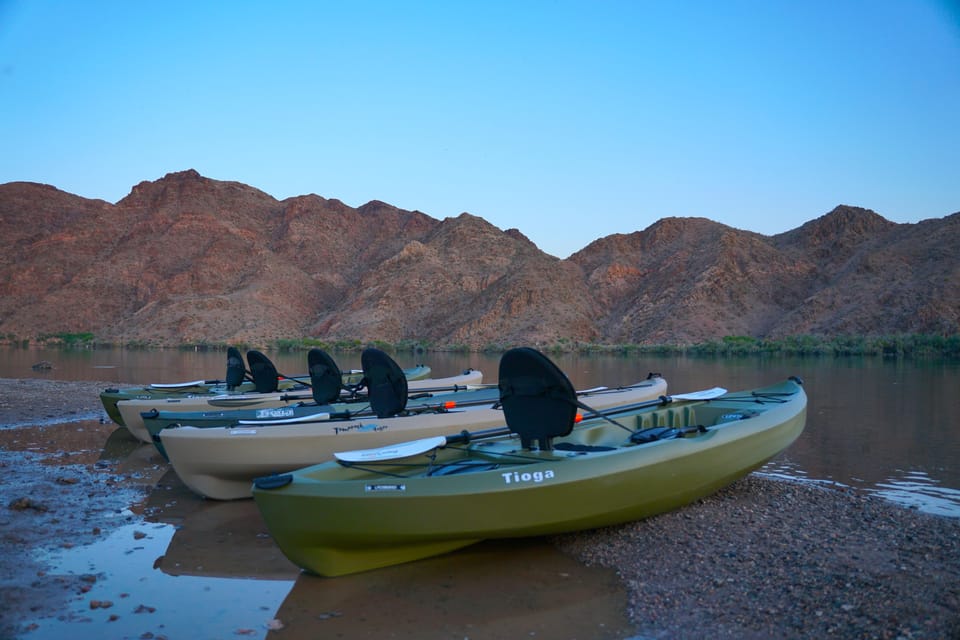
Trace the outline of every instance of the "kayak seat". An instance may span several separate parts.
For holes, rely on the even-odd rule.
[[[278,391],[278,373],[273,363],[262,353],[256,350],[251,350],[247,352],[247,359],[253,379],[256,392],[261,393],[272,393]]]
[[[391,357],[381,350],[372,347],[364,350],[361,354],[361,365],[363,372],[363,383],[368,390],[368,397],[371,408],[378,417],[382,419],[400,414],[405,410],[408,397],[408,388],[406,376],[400,367]]]
[[[319,405],[329,404],[339,399],[342,388],[342,372],[331,356],[319,348],[312,348],[308,353],[308,372],[311,380],[312,394],[314,401]]]
[[[553,438],[566,436],[572,431],[578,406],[576,392],[566,375],[548,358],[537,350],[526,346],[507,350],[501,358],[499,368],[499,383],[500,401],[508,427],[520,437],[522,448],[533,449],[535,441],[541,450],[551,450]]]
[[[228,389],[230,390],[234,389],[244,382],[246,371],[241,353],[237,348],[232,346],[228,348],[227,357],[227,364],[225,381]]]

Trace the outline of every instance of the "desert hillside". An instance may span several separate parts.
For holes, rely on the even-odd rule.
[[[735,334],[760,338],[805,334],[822,335],[911,333],[960,334],[960,213],[912,224],[896,224],[869,210],[842,205],[787,233],[768,237],[701,218],[667,218],[636,232],[599,238],[564,261],[544,253],[516,229],[502,230],[469,213],[441,220],[374,200],[356,209],[313,194],[282,200],[240,183],[207,179],[190,169],[137,185],[117,204],[75,196],[48,185],[21,182],[0,185],[0,335],[21,340],[55,333],[91,333],[103,341],[166,344],[190,342],[265,344],[277,339],[313,336],[326,340],[424,340],[434,345],[543,344],[565,339],[603,343],[688,343]]]

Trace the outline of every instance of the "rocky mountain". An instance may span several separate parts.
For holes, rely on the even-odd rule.
[[[869,210],[842,206],[787,233],[768,237],[699,218],[665,218],[639,232],[601,237],[564,261],[544,253],[516,229],[504,231],[469,213],[441,220],[374,200],[358,208],[310,194],[281,201],[244,184],[207,179],[191,169],[137,185],[117,204],[77,197],[47,185],[20,182],[0,185],[0,335],[21,340],[46,334],[91,332],[104,341],[166,344],[192,342],[265,344],[279,338],[426,340],[436,345],[541,344],[567,339],[607,343],[685,343],[731,335],[774,337],[796,334],[960,333],[960,213],[915,224],[896,224]]]

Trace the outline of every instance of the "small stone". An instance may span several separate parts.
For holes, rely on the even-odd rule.
[[[11,501],[8,505],[8,508],[17,511],[23,511],[27,509],[31,509],[42,512],[46,512],[50,509],[45,505],[34,501],[28,497],[21,497]]]
[[[266,627],[269,630],[274,631],[283,629],[285,625],[283,624],[281,620],[274,618],[267,622]]]

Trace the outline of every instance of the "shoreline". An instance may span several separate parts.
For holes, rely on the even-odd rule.
[[[637,638],[731,639],[852,637],[863,638],[960,638],[960,519],[926,514],[851,490],[752,475],[681,510],[624,525],[548,538],[555,547],[589,567],[604,567],[617,572],[627,596],[627,616],[636,629]],[[73,447],[70,435],[103,444],[116,427],[105,420],[97,393],[117,382],[74,382],[37,379],[0,379],[0,470],[0,487],[5,498],[0,523],[4,551],[0,552],[0,590],[7,610],[0,616],[0,635],[29,635],[19,624],[56,609],[56,603],[74,597],[83,577],[47,579],[40,562],[24,562],[41,550],[84,544],[138,518],[123,511],[146,496],[165,467],[154,459],[137,469],[124,468],[119,457],[107,455],[104,448]],[[70,508],[82,504],[77,514]]]
[[[755,338],[747,336],[722,336],[692,343],[674,342],[652,344],[562,341],[542,346],[547,353],[641,353],[682,354],[712,357],[719,356],[809,356],[843,358],[858,357],[890,357],[953,361],[960,360],[960,336],[943,337],[937,334],[911,333],[888,335],[857,333],[828,336],[801,334],[780,338]],[[37,336],[0,338],[0,347],[19,349],[113,349],[147,351],[179,350],[218,351],[225,353],[230,344],[215,342],[184,343],[178,342],[147,342],[119,343],[99,340],[91,333],[61,333],[52,340],[41,340]],[[256,348],[270,352],[284,351],[305,352],[315,347],[335,353],[358,353],[367,343],[357,340],[341,340],[329,343],[308,337],[280,338],[232,345],[242,349]],[[398,353],[477,353],[506,350],[500,345],[433,344],[427,339],[412,338],[393,343],[380,342],[380,346]]]

